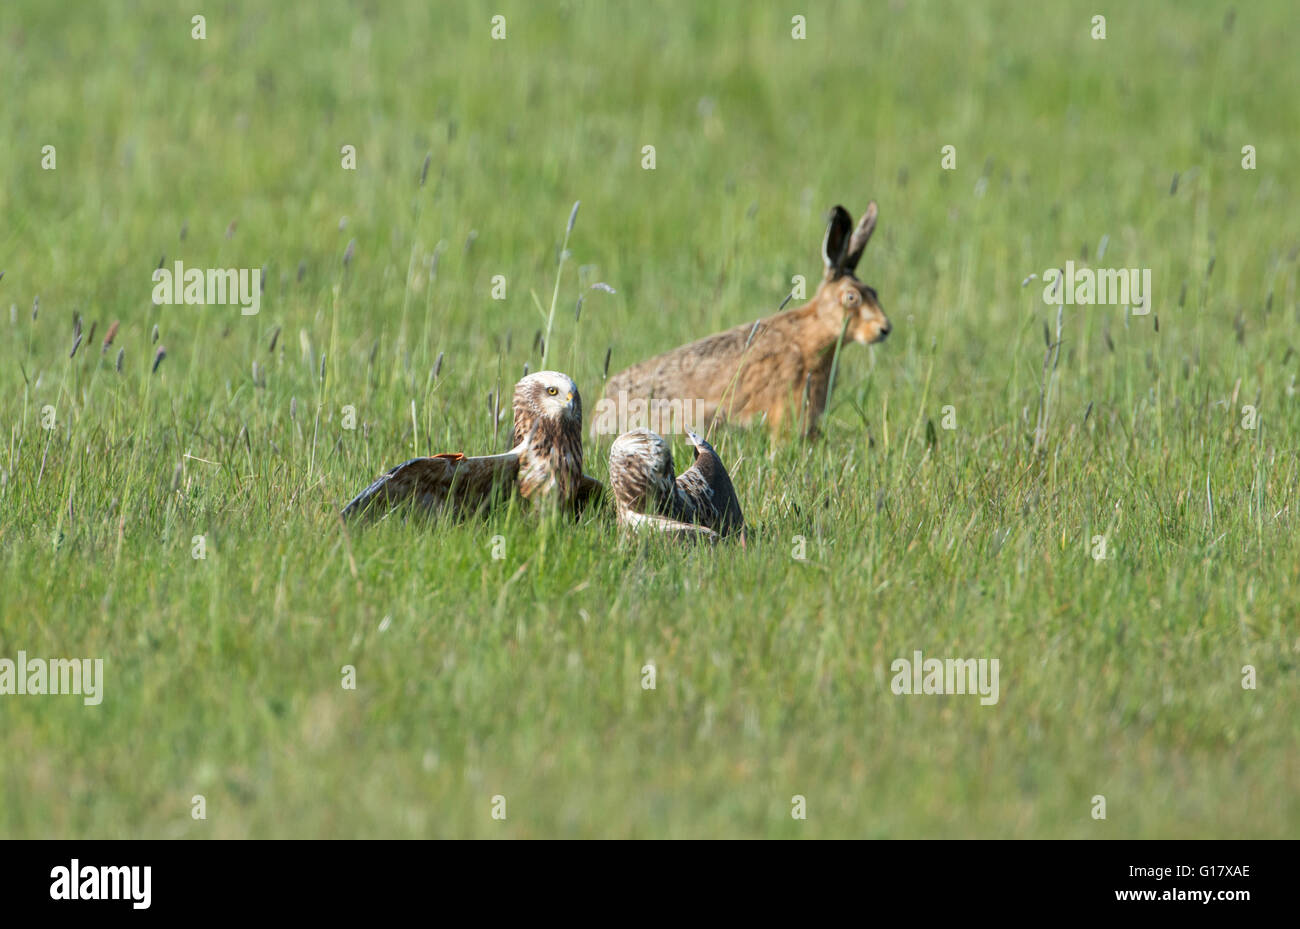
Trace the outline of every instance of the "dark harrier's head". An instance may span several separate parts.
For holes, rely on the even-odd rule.
[[[687,430],[686,435],[688,443],[694,448],[695,452],[694,466],[707,476],[711,478],[720,471],[724,476],[726,472],[714,448],[704,439],[692,430]]]

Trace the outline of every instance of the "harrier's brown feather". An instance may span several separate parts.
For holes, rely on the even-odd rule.
[[[366,513],[373,507],[388,509],[404,501],[424,509],[440,509],[447,506],[458,512],[473,512],[489,504],[494,497],[510,493],[519,472],[520,449],[513,449],[505,455],[470,457],[457,453],[411,459],[392,468],[353,499],[341,512],[345,519]]]

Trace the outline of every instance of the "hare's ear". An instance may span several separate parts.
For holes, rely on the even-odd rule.
[[[832,211],[823,242],[823,256],[827,278],[833,278],[841,273],[852,224],[851,216],[843,206],[837,204]]]
[[[877,205],[875,201],[871,201],[853,233],[848,245],[843,262],[843,269],[851,273],[856,269],[862,254],[875,228],[877,219]]]

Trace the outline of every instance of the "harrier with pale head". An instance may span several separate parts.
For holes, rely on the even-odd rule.
[[[548,502],[566,510],[578,510],[602,489],[600,482],[584,474],[581,440],[582,410],[578,388],[566,374],[544,370],[524,377],[516,384],[513,397],[512,448],[500,455],[470,457],[457,453],[411,459],[389,470],[354,498],[341,512],[344,518],[389,511],[399,504],[408,503],[426,510],[449,509],[457,513],[477,512],[516,493],[532,503]]]

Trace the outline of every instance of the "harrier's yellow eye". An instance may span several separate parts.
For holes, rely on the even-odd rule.
[[[558,393],[558,389],[554,387],[547,388],[547,393],[552,396],[556,396]]]

